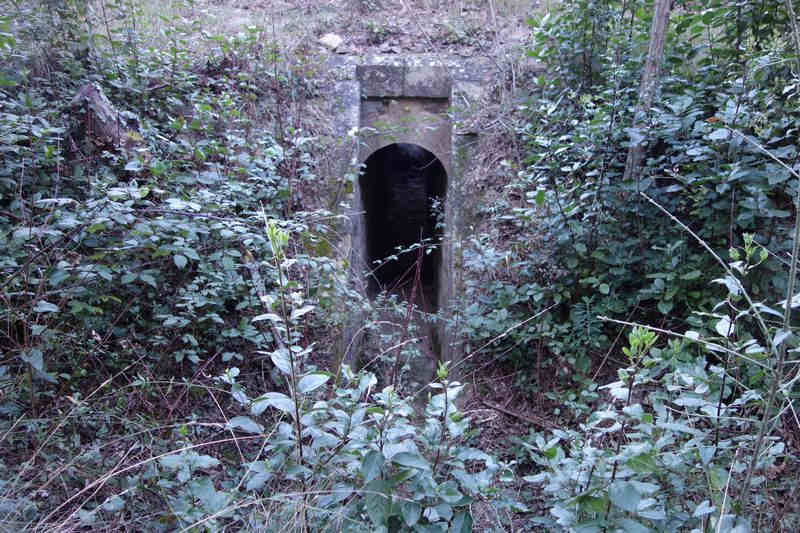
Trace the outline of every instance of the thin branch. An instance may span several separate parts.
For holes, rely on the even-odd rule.
[[[665,334],[670,336],[677,337],[699,344],[703,345],[712,351],[717,351],[737,356],[765,370],[769,370],[770,367],[739,352],[730,349],[716,343],[697,338],[681,333],[640,323],[620,320],[601,315],[597,316],[598,320],[634,327],[641,327],[656,332]]]
[[[519,419],[532,425],[551,430],[560,429],[557,425],[543,418],[537,417],[533,418],[533,417],[512,411],[502,406],[488,402],[488,401],[481,399],[481,403],[487,407],[509,416]]]

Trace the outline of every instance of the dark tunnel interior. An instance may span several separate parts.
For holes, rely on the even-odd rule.
[[[423,242],[426,246],[421,267],[421,280],[427,306],[435,308],[438,294],[438,277],[441,252],[442,217],[447,177],[444,166],[434,154],[416,144],[396,143],[377,150],[366,159],[364,170],[360,177],[360,186],[366,221],[366,250],[373,273],[370,277],[369,290],[371,296],[382,290],[400,290],[406,293],[413,286],[419,249],[407,250],[416,243]],[[393,255],[398,258],[383,261]]]

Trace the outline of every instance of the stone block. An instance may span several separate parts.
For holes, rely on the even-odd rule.
[[[441,98],[446,99],[450,98],[452,85],[448,69],[441,67],[407,67],[405,74],[405,84],[402,93],[404,97],[413,98]]]
[[[404,74],[404,68],[399,66],[379,65],[361,65],[356,67],[356,77],[360,82],[362,98],[389,98],[403,96]]]

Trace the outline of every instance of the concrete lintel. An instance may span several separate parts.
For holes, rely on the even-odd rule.
[[[451,95],[451,89],[452,85],[448,69],[441,67],[406,67],[405,72],[405,79],[403,96],[411,98],[426,98],[449,99]]]
[[[356,67],[356,74],[361,86],[361,94],[362,98],[390,98],[403,96],[404,86],[405,66],[379,65],[360,65]]]
[[[448,69],[443,67],[374,64],[356,66],[356,76],[360,83],[362,98],[396,98],[400,97],[411,98],[449,99],[451,95],[452,83]]]

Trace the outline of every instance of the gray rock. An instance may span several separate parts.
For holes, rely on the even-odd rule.
[[[334,51],[344,42],[343,38],[336,34],[332,33],[327,33],[321,37],[318,41],[320,44],[333,51]]]

